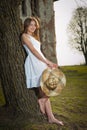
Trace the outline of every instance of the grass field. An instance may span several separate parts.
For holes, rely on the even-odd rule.
[[[63,121],[65,125],[63,127],[59,127],[55,125],[51,125],[46,123],[47,124],[34,124],[28,125],[23,128],[23,130],[41,130],[39,129],[46,130],[87,130],[87,66],[67,66],[65,67],[61,67],[62,71],[65,73],[67,81],[66,87],[63,90],[60,95],[55,97],[51,97],[52,108],[55,115],[56,116]],[[4,102],[3,95],[0,89],[0,104],[1,106]]]
[[[56,113],[58,113],[58,115],[62,115],[66,119],[68,120],[68,123],[75,124],[78,128],[78,130],[80,130],[80,126],[82,129],[87,129],[87,66],[73,66],[71,67],[62,67],[62,69],[66,76],[67,80],[67,84],[65,88],[60,95],[56,97],[51,99],[52,101],[53,111]],[[66,120],[65,121],[66,123]]]

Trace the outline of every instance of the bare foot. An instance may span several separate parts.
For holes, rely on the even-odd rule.
[[[64,125],[63,122],[58,120],[59,119],[53,118],[55,119],[51,119],[50,118],[49,123],[54,123],[58,125],[62,125],[63,126]]]
[[[44,101],[40,99],[38,101],[40,108],[41,113],[45,114],[45,110]]]

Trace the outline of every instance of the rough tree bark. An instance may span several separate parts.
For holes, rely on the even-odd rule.
[[[38,106],[37,101],[37,99],[33,90],[28,90],[26,87],[25,80],[23,64],[24,65],[25,54],[23,49],[19,38],[20,34],[20,28],[21,23],[19,15],[19,3],[22,1],[20,0],[4,0],[0,2],[0,41],[0,74],[1,82],[5,96],[7,108],[9,106],[13,107],[12,108],[14,112],[20,114],[22,113],[27,114],[33,118],[37,117],[36,119],[40,118]]]
[[[54,17],[53,2],[53,0],[49,0],[45,1],[47,0],[43,0],[38,2],[39,3],[38,8],[39,6],[39,15],[41,22],[41,38],[42,46],[41,48],[46,57],[50,60],[55,63],[57,63],[56,52],[56,40],[55,29],[54,24],[55,26]]]

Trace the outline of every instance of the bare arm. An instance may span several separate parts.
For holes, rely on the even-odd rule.
[[[52,68],[52,66],[57,65],[48,60],[43,58],[38,51],[37,51],[29,40],[27,36],[25,35],[27,34],[23,34],[22,37],[22,42],[25,43],[32,53],[40,60],[46,64],[50,67]]]

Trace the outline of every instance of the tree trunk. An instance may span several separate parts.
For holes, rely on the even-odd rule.
[[[18,0],[13,1],[9,0],[4,0],[0,2],[0,17],[1,15],[0,22],[0,76],[4,94],[5,95],[6,103],[7,106],[11,106],[13,110],[14,111],[19,114],[27,114],[31,117],[38,117],[36,118],[37,120],[40,116],[39,115],[39,111],[37,103],[37,99],[34,91],[33,90],[29,90],[26,88],[24,70],[24,66],[25,54],[23,49],[19,38],[20,34],[20,28],[21,22],[19,18],[19,2],[21,2],[21,0],[18,1]]]
[[[85,63],[86,66],[87,64],[87,53],[84,53]]]
[[[55,29],[54,24],[55,26],[54,17],[53,4],[53,0],[46,0],[48,1],[41,0],[43,1],[39,1],[39,14],[41,22],[41,38],[42,46],[42,50],[44,54],[47,58],[55,63],[57,63],[56,52],[56,42]]]

